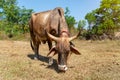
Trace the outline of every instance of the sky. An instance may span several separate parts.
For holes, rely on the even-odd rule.
[[[85,15],[93,10],[94,10],[100,7],[100,4],[101,0],[17,0],[18,4],[18,6],[22,7],[23,6],[27,9],[32,9],[36,12],[40,12],[53,9],[57,7],[61,7],[65,10],[66,7],[68,7],[70,11],[70,15],[74,17],[75,17],[76,21],[83,20],[84,20]]]

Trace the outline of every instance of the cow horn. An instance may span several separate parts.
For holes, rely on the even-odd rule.
[[[71,41],[75,39],[79,36],[81,32],[80,33],[80,30],[78,34],[74,36],[69,38],[69,41]]]
[[[47,32],[48,37],[54,40],[54,41],[58,41],[60,39],[56,37]]]

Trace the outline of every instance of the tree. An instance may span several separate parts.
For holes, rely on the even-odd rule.
[[[104,34],[109,35],[113,35],[115,31],[116,31],[120,30],[120,0],[102,0],[101,3],[100,8],[97,9],[92,11],[92,12],[87,14],[85,17],[85,19],[87,19],[89,25],[89,29],[92,34],[95,35],[99,36],[100,35]],[[92,27],[91,25],[92,23]]]
[[[13,1],[9,0],[3,0],[2,7],[4,15],[7,21],[9,21],[11,23],[18,23],[18,19],[19,17],[18,18],[19,14],[19,6],[18,8],[16,0],[11,0]],[[4,5],[3,6],[3,4],[4,4]]]
[[[103,22],[106,22],[107,20],[111,20],[111,21],[113,24],[113,26],[108,26],[112,28],[110,29],[116,30],[114,29],[118,29],[118,26],[120,29],[120,0],[102,0],[100,7],[98,11],[99,14],[103,15]],[[112,23],[107,23],[110,24]],[[114,28],[113,29],[113,27],[114,27]]]
[[[26,9],[24,6],[23,8],[19,10],[19,24],[21,27],[23,33],[26,33],[24,32],[28,31],[28,22],[31,16],[31,13],[34,11],[31,9]]]
[[[78,22],[78,26],[77,29],[79,30],[83,30],[86,24],[86,21],[85,20],[81,20]]]
[[[31,15],[31,13],[34,11],[31,9],[26,9],[25,7],[19,8],[21,7],[17,6],[17,1],[15,0],[1,0],[0,5],[0,17],[1,21],[0,24],[2,26],[0,26],[2,30],[3,31],[4,31],[8,34],[24,33],[27,31],[28,31],[28,21]]]
[[[86,14],[85,19],[87,20],[88,24],[88,29],[91,30],[92,28],[96,23],[96,13],[97,9],[95,10],[93,10],[93,11]]]
[[[2,5],[4,0],[1,0],[0,3],[0,19],[2,19],[3,14],[2,10],[3,12],[2,7],[3,9],[3,5]]]
[[[77,23],[74,17],[70,15],[70,11],[68,7],[66,7],[65,16],[66,21],[68,25],[70,32],[72,28],[73,29],[75,24]]]

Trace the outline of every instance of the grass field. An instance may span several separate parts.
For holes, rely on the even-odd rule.
[[[0,80],[120,80],[120,41],[108,41],[110,40],[102,41],[91,41],[93,42],[87,41],[75,40],[74,43],[79,50],[82,54],[82,55],[77,56],[79,55],[72,54],[69,60],[68,69],[65,73],[59,73],[57,67],[57,63],[56,58],[57,60],[57,54],[54,58],[54,65],[50,67],[47,66],[48,59],[46,56],[48,52],[48,49],[47,44],[43,45],[43,43],[40,47],[40,51],[42,58],[39,60],[34,60],[33,58],[34,54],[32,50],[28,41],[17,41],[5,40],[1,40],[0,43]]]

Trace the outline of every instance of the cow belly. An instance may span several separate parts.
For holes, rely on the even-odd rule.
[[[36,38],[36,41],[44,43],[46,43],[47,39],[48,38],[44,35],[38,35],[34,38]]]

